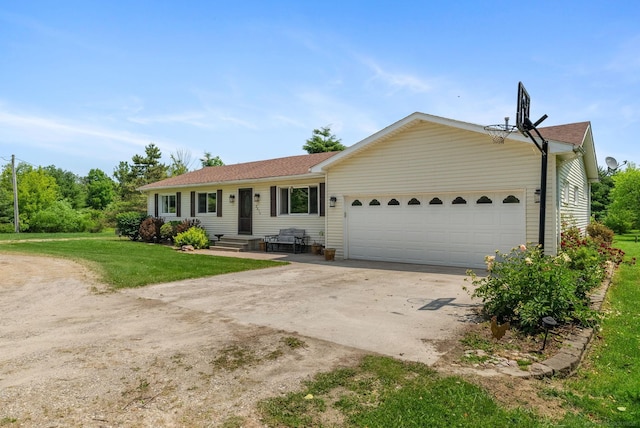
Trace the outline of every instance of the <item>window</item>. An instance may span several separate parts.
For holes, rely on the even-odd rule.
[[[468,202],[465,199],[460,196],[457,196],[452,202],[452,204],[465,204]]]
[[[399,206],[400,204],[398,200],[394,198],[390,200],[387,205],[395,206]]]
[[[492,200],[488,197],[487,196],[483,196],[477,200],[476,203],[479,204],[492,204]]]
[[[520,203],[520,201],[517,197],[513,195],[508,195],[503,201],[504,204],[515,203]]]
[[[318,196],[319,198],[318,186],[307,186],[303,187],[280,188],[280,215],[293,214],[318,214],[319,202]]]
[[[569,200],[569,184],[568,182],[564,182],[562,190],[562,201],[563,203],[568,204]]]
[[[198,213],[215,213],[217,204],[217,193],[198,193],[197,197],[197,201]]]
[[[161,198],[161,213],[164,214],[175,214],[176,212],[176,195],[162,195]]]
[[[408,203],[408,205],[419,205],[421,204],[419,200],[416,198],[412,198]]]
[[[572,199],[573,204],[575,205],[578,203],[579,197],[579,190],[578,186],[574,186],[573,190]]]
[[[434,198],[430,200],[429,205],[442,205],[443,203],[443,202],[440,198],[436,197],[434,197]]]

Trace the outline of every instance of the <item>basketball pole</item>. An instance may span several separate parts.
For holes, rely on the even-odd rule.
[[[531,123],[529,117],[525,118],[525,128],[523,131],[534,143],[541,153],[541,171],[540,194],[539,235],[538,242],[541,251],[544,255],[545,239],[546,201],[547,191],[548,150],[548,142],[540,133],[537,129],[537,125],[547,118],[546,114],[535,123]],[[533,129],[542,142],[540,145],[531,133]]]

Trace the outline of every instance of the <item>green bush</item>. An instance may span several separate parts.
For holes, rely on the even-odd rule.
[[[622,234],[626,233],[631,230],[635,221],[636,217],[632,211],[626,210],[609,210],[604,220],[604,224],[618,234]]]
[[[170,222],[163,224],[160,229],[160,234],[161,240],[165,241],[169,241],[173,242],[174,239],[177,234],[177,225],[181,223],[177,221],[170,221]]]
[[[81,213],[73,209],[69,203],[65,201],[56,201],[49,207],[41,211],[36,212],[31,218],[29,224],[29,230],[32,232],[44,232],[48,233],[67,232],[84,232],[88,225],[86,220]]]
[[[554,257],[542,254],[538,247],[527,249],[524,245],[505,254],[497,252],[495,257],[487,257],[487,263],[489,272],[487,277],[481,278],[471,271],[468,272],[475,288],[472,293],[473,297],[480,298],[484,304],[484,311],[489,315],[495,315],[502,321],[508,320],[522,330],[530,332],[537,330],[543,317],[550,316],[561,322],[579,321],[582,325],[592,325],[596,313],[589,309],[588,302],[577,291],[580,275],[579,271],[571,269],[569,255],[563,254]]]
[[[13,223],[2,223],[4,224],[0,224],[0,233],[14,233],[15,231],[15,227]]]
[[[201,228],[197,227],[192,227],[184,232],[179,233],[175,236],[174,243],[176,246],[180,247],[184,245],[191,245],[196,249],[209,248],[209,239],[205,230]]]
[[[147,215],[139,212],[130,211],[132,212],[126,212],[116,215],[116,229],[118,234],[124,236],[128,237],[135,242],[139,237],[139,233],[140,225]]]
[[[83,212],[83,216],[85,224],[85,231],[92,233],[99,233],[103,231],[106,227],[106,223],[104,213],[100,210],[88,209]]]
[[[594,221],[587,226],[587,235],[597,241],[609,243],[609,244],[613,242],[614,234],[613,230],[602,223]]]
[[[139,229],[139,235],[142,240],[146,242],[159,242],[161,238],[161,228],[164,223],[164,219],[158,217],[156,218],[152,217],[148,217],[141,222]]]

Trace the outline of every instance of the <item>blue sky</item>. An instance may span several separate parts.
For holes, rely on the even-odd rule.
[[[171,152],[189,151],[196,167],[205,150],[228,164],[302,154],[302,147],[314,128],[328,125],[347,147],[415,111],[486,125],[503,122],[505,116],[515,117],[517,84],[522,80],[532,98],[531,118],[549,115],[543,126],[591,120],[600,166],[606,156],[640,163],[637,139],[640,124],[640,1],[540,1],[536,2],[470,1],[201,1],[0,1],[0,164],[6,164],[11,155],[35,165],[54,165],[82,176],[97,167],[110,174],[120,161],[129,161],[149,143],[159,145],[168,164]]]

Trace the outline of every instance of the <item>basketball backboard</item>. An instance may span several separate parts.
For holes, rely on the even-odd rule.
[[[522,82],[519,82],[518,87],[517,112],[516,110],[516,125],[518,129],[522,132],[531,129],[531,122],[529,118],[530,112],[530,97],[524,86]]]

